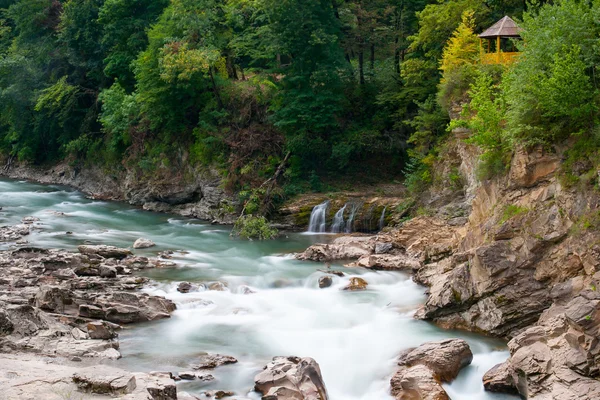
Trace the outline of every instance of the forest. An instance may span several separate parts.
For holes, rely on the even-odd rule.
[[[408,189],[418,192],[433,181],[431,168],[450,127],[467,126],[474,133],[468,140],[482,148],[481,179],[503,173],[516,145],[554,145],[570,140],[574,143],[568,177],[573,183],[591,177],[600,141],[597,128],[600,1],[437,0],[0,0],[0,151],[11,159],[43,165],[67,159],[72,163],[95,163],[111,168],[134,168],[147,175],[160,168],[179,168],[183,162],[219,168],[229,189],[249,193],[285,165],[280,196],[327,189],[324,183],[344,175],[368,180],[404,177]],[[522,54],[514,66],[481,65],[478,34],[507,14],[521,25],[523,39],[514,43]],[[449,111],[459,104],[462,114],[450,122]]]

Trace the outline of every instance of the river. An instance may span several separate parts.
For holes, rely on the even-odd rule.
[[[345,268],[346,277],[334,277],[334,284],[325,290],[317,287],[323,264],[297,261],[291,255],[318,241],[328,240],[331,236],[293,233],[274,241],[252,242],[229,238],[230,229],[176,216],[146,212],[122,203],[91,200],[68,188],[0,179],[0,225],[18,224],[24,216],[37,216],[36,231],[26,238],[32,246],[73,249],[78,245],[85,243],[130,247],[140,236],[153,240],[158,246],[145,250],[136,250],[135,254],[154,256],[160,251],[171,250],[177,267],[145,271],[156,283],[145,289],[148,293],[165,296],[176,302],[178,307],[170,319],[128,327],[120,333],[122,359],[114,362],[118,366],[136,371],[186,371],[195,355],[206,352],[235,356],[239,363],[217,369],[213,373],[217,379],[209,384],[196,381],[179,383],[179,390],[198,394],[209,389],[235,390],[238,399],[260,399],[258,395],[250,392],[254,376],[273,356],[290,355],[313,358],[319,363],[331,400],[390,400],[389,381],[394,369],[394,360],[400,351],[427,341],[460,336],[468,341],[474,354],[473,363],[462,371],[457,379],[445,388],[453,400],[496,400],[514,397],[484,393],[480,377],[490,368],[509,357],[504,343],[477,335],[442,330],[429,323],[412,319],[412,314],[425,300],[424,289],[413,282],[408,274]],[[352,276],[362,276],[369,284],[369,290],[362,292],[346,292],[340,290]],[[188,281],[200,286],[200,291],[182,294],[176,290],[178,282]],[[202,287],[220,281],[228,287],[223,291],[206,290]],[[7,244],[0,244],[0,249],[7,249]],[[244,294],[250,288],[254,293]]]

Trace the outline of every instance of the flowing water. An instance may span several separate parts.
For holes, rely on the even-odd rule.
[[[157,283],[146,289],[149,293],[167,296],[179,305],[170,319],[129,327],[120,333],[122,359],[115,362],[117,366],[139,371],[161,370],[180,371],[188,370],[194,356],[206,352],[236,356],[240,363],[214,370],[216,381],[207,384],[198,382],[179,382],[179,390],[197,393],[210,389],[235,390],[239,399],[260,399],[251,391],[254,376],[274,355],[312,356],[319,363],[332,400],[390,400],[389,379],[394,369],[394,360],[400,351],[427,341],[460,336],[469,341],[475,360],[446,389],[453,400],[507,399],[512,397],[488,394],[483,391],[481,376],[492,366],[506,359],[508,354],[503,343],[475,335],[441,330],[426,322],[414,320],[411,314],[425,299],[423,288],[415,285],[407,274],[347,269],[345,278],[334,277],[333,286],[318,290],[319,263],[299,262],[291,257],[290,253],[301,251],[313,242],[327,240],[328,236],[291,234],[278,240],[265,242],[249,242],[229,238],[229,229],[175,216],[145,212],[120,203],[87,200],[80,193],[64,188],[4,180],[0,180],[0,225],[17,224],[23,216],[39,217],[38,230],[26,238],[33,246],[71,248],[85,242],[129,247],[139,237],[151,238],[158,246],[135,253],[151,256],[162,250],[181,250],[173,255],[177,268],[145,271]],[[199,285],[219,281],[227,284],[226,291],[201,291],[184,294],[178,293],[175,286],[182,281],[189,281]],[[360,275],[369,282],[369,290],[360,293],[340,291],[351,275]],[[249,288],[256,293],[244,294]]]

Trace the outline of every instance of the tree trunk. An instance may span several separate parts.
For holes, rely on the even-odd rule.
[[[360,84],[363,85],[365,84],[364,69],[364,53],[362,49],[359,52],[358,56],[359,64],[359,74]]]
[[[375,44],[371,44],[370,49],[370,67],[372,72],[374,71],[375,67]]]

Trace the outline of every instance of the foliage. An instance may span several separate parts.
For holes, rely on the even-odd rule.
[[[589,128],[593,122],[598,109],[597,98],[597,90],[592,83],[594,66],[599,62],[596,49],[600,27],[595,20],[594,14],[598,12],[599,3],[579,2],[561,0],[551,4],[546,4],[524,15],[523,26],[523,42],[518,45],[522,53],[517,64],[507,72],[503,82],[503,89],[506,94],[507,108],[507,124],[511,134],[515,139],[528,145],[538,144],[549,145],[583,129]]]
[[[499,221],[499,224],[502,224],[515,217],[521,215],[528,213],[530,211],[527,207],[523,207],[515,204],[509,204],[504,207],[502,211],[502,215]]]
[[[488,179],[504,172],[510,159],[511,144],[504,132],[505,125],[506,103],[498,85],[494,84],[492,76],[482,71],[468,93],[472,101],[464,108],[461,120],[453,120],[449,128],[465,125],[473,132],[468,142],[478,145],[483,151],[478,173],[480,179]]]
[[[245,239],[251,240],[255,239],[260,240],[267,240],[274,239],[278,234],[277,229],[271,228],[265,217],[261,216],[247,215],[243,215],[237,219],[233,229],[232,234]]]

